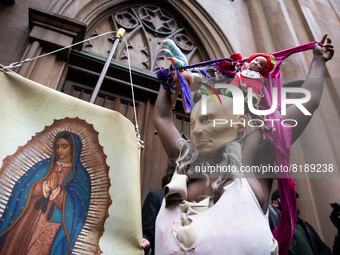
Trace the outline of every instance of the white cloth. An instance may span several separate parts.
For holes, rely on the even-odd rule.
[[[188,178],[186,175],[181,174],[177,174],[177,172],[175,172],[170,182],[164,188],[164,196],[166,200],[166,201],[186,199],[187,197],[187,190],[186,186]]]
[[[269,227],[268,218],[263,212],[250,186],[245,178],[238,178],[230,184],[224,187],[225,191],[215,205],[200,213],[187,216],[198,229],[198,234],[195,241],[191,247],[187,248],[176,238],[179,229],[183,228],[182,221],[180,204],[166,208],[164,199],[156,221],[156,228],[155,251],[155,255],[164,254],[212,254],[217,255],[221,254],[236,255],[253,254],[260,255],[264,254],[267,255],[271,253],[271,249],[273,242],[273,237]]]

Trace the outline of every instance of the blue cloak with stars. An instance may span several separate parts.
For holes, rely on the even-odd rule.
[[[45,159],[37,163],[32,167],[18,180],[14,186],[4,212],[0,221],[0,248],[8,230],[17,223],[25,212],[29,204],[33,188],[36,183],[46,178],[52,169],[54,163],[59,160],[56,150],[56,143],[58,139],[63,138],[70,142],[72,153],[72,169],[60,188],[65,190],[62,209],[60,209],[52,202],[49,203],[46,213],[48,221],[62,224],[55,238],[50,254],[71,254],[73,246],[85,223],[89,207],[91,192],[91,182],[89,174],[80,161],[80,155],[82,148],[82,143],[80,138],[76,134],[69,132],[62,132],[55,138],[53,157]]]

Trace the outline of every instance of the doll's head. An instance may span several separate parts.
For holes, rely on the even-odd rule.
[[[249,57],[248,59],[249,67],[251,70],[256,71],[265,76],[269,74],[273,69],[275,65],[275,60],[274,56],[263,53],[257,53],[259,54],[254,54]]]

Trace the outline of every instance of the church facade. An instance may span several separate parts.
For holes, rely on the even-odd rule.
[[[207,60],[228,57],[235,52],[240,52],[245,57],[257,52],[274,52],[321,39],[324,33],[328,33],[335,48],[335,56],[327,65],[325,87],[322,100],[319,108],[308,127],[292,148],[291,163],[299,166],[317,164],[332,164],[334,171],[331,175],[324,174],[314,178],[295,178],[301,212],[301,216],[313,225],[324,240],[331,247],[336,230],[329,220],[330,202],[340,202],[340,160],[338,156],[340,152],[340,144],[336,142],[340,135],[340,96],[339,77],[340,61],[336,56],[340,40],[340,4],[333,0],[320,0],[316,1],[302,0],[297,1],[289,0],[184,0],[144,1],[108,0],[54,0],[50,1],[30,0],[0,0],[0,64],[5,66],[23,59],[33,59],[38,56],[98,35],[98,37],[51,55],[31,61],[12,70],[23,76],[51,88],[84,100],[89,101],[104,64],[116,39],[114,32],[123,27],[126,31],[125,40],[120,40],[95,103],[96,104],[119,112],[135,124],[127,60],[131,62],[139,130],[145,146],[141,153],[141,186],[142,202],[149,190],[160,188],[168,160],[152,122],[154,105],[160,86],[154,73],[161,68],[169,66],[169,62],[159,54],[164,39],[171,38],[187,57],[190,64]],[[280,66],[284,81],[306,78],[313,55],[311,50],[290,57]],[[189,116],[183,112],[179,98],[174,114],[175,123],[183,137],[189,137]]]

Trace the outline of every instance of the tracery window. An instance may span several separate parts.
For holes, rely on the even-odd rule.
[[[187,57],[190,63],[198,62],[204,59],[202,52],[199,51],[197,45],[187,29],[174,19],[173,15],[169,14],[166,10],[158,6],[152,5],[139,5],[131,7],[125,7],[118,10],[93,24],[87,33],[87,37],[91,37],[111,30],[115,31],[122,26],[127,32],[125,37],[128,44],[130,58],[132,65],[141,69],[154,72],[160,68],[169,66],[169,61],[164,59],[164,57],[159,55],[159,51],[163,46],[162,41],[168,38],[172,39]],[[114,34],[110,36],[100,38],[90,41],[83,46],[83,51],[100,57],[107,58],[115,38]],[[115,59],[127,64],[127,58],[126,45],[121,42],[114,56]]]

